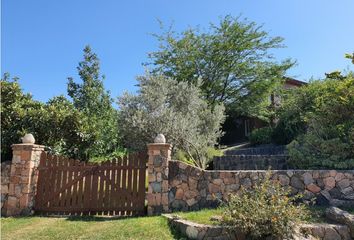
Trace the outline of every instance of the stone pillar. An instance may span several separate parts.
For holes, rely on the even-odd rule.
[[[5,214],[8,216],[25,215],[29,215],[33,213],[34,201],[36,190],[37,184],[38,172],[37,167],[39,163],[41,153],[44,151],[44,146],[33,144],[35,143],[24,143],[22,144],[16,144],[12,145],[13,152],[13,156],[11,166],[10,174],[9,193],[5,208]]]
[[[168,191],[169,191],[168,176],[169,171],[168,166],[168,161],[171,160],[171,156],[172,144],[165,143],[165,139],[163,135],[159,134],[155,139],[154,143],[147,145],[148,149],[148,183],[149,181],[147,197],[148,207],[148,215],[156,215],[160,214],[164,212],[169,212]]]

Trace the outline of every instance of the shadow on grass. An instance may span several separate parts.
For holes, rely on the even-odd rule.
[[[122,220],[127,219],[138,218],[135,216],[115,216],[111,217],[107,216],[92,216],[85,215],[81,216],[66,216],[66,220],[69,221],[76,221],[93,222],[99,222],[117,220]]]

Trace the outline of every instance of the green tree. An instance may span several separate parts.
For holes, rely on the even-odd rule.
[[[83,83],[75,83],[72,77],[68,78],[68,95],[73,99],[73,103],[76,109],[83,112],[89,118],[89,130],[90,138],[93,139],[93,143],[87,153],[87,158],[109,154],[117,149],[119,144],[117,118],[118,120],[118,112],[113,106],[113,100],[110,96],[109,91],[106,91],[103,84],[104,76],[100,76],[100,63],[96,54],[92,52],[91,47],[87,46],[84,49],[84,58],[77,67],[78,73]]]
[[[10,160],[11,156],[11,144],[18,143],[21,137],[26,133],[32,133],[35,137],[37,142],[47,146],[50,151],[63,155],[80,159],[85,160],[96,157],[105,157],[112,153],[119,148],[118,129],[117,119],[118,117],[117,110],[112,107],[113,101],[110,96],[109,92],[105,91],[103,84],[103,79],[99,73],[99,61],[96,55],[92,53],[90,47],[84,48],[84,60],[79,63],[78,71],[83,84],[75,83],[71,77],[68,84],[68,95],[73,98],[73,103],[63,96],[53,97],[46,104],[33,100],[31,94],[24,94],[16,78],[10,79],[9,74],[5,74],[1,82],[1,121],[2,147],[1,151],[2,159]]]
[[[347,58],[351,60],[352,64],[354,64],[354,52],[351,54],[347,54],[349,53],[345,54],[345,58]]]
[[[149,54],[151,62],[146,64],[154,66],[153,72],[159,72],[180,82],[185,81],[195,84],[199,83],[204,97],[209,104],[224,103],[227,109],[231,109],[245,115],[258,117],[266,120],[270,117],[264,106],[270,105],[266,98],[281,84],[285,71],[295,64],[289,58],[279,63],[275,61],[271,51],[283,47],[282,43],[283,39],[279,37],[272,37],[257,24],[246,20],[242,21],[238,18],[227,16],[221,19],[218,25],[210,24],[209,31],[202,31],[198,28],[186,30],[179,34],[170,29],[161,35],[155,35],[160,43],[158,50]]]
[[[174,148],[174,152],[181,150],[187,154],[189,160],[198,167],[205,168],[208,161],[208,147],[213,147],[222,133],[220,129],[220,124],[224,121],[223,106],[215,103],[214,110],[209,109],[207,102],[201,96],[199,88],[186,82],[179,82],[163,75],[154,75],[148,74],[138,78],[140,88],[138,95],[133,95],[126,93],[119,99],[121,132],[125,145],[132,149],[141,150],[146,148],[146,143],[151,142],[157,134],[161,133],[165,134],[167,141],[173,144]]]

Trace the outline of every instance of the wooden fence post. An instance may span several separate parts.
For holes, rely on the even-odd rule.
[[[6,216],[29,215],[33,213],[34,201],[36,192],[38,172],[37,167],[39,163],[40,157],[43,150],[44,152],[44,146],[34,144],[34,138],[33,141],[29,143],[17,144],[12,145],[13,152],[13,156],[11,166],[9,189],[9,193],[7,201],[5,204],[5,212]]]
[[[155,139],[153,143],[147,145],[148,149],[148,184],[149,182],[148,189],[147,197],[148,207],[148,215],[155,215],[160,214],[164,212],[169,212],[169,208],[168,193],[169,189],[168,176],[169,169],[168,168],[168,161],[171,160],[171,155],[172,145],[165,142],[165,137],[160,133]]]

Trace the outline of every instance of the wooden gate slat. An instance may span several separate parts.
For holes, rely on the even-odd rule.
[[[66,198],[65,202],[65,206],[70,207],[72,206],[72,195],[73,189],[75,184],[74,183],[68,188],[67,189]],[[68,183],[73,182],[73,175],[74,169],[73,171],[72,166],[74,166],[74,161],[73,159],[69,159],[68,164],[69,168],[68,169]]]
[[[127,172],[128,168],[124,168],[123,170],[122,181],[122,209],[124,213],[124,215],[128,215],[127,211],[126,213],[127,205],[127,186]],[[126,155],[123,159],[123,166],[128,166],[128,158]]]
[[[66,158],[64,158],[64,162],[63,164],[65,168],[64,167],[62,183],[61,187],[63,190],[61,195],[61,199],[60,202],[61,206],[66,207],[66,198],[68,189],[63,187],[68,185],[68,174],[69,170],[68,168],[69,160]]]
[[[49,187],[50,187],[48,193],[48,199],[55,190],[53,186],[56,179],[56,168],[58,160],[58,156],[54,155],[56,156],[52,156],[50,161],[47,161],[52,163],[49,163],[50,169],[49,173],[50,175],[48,179],[47,180]],[[48,207],[50,208],[52,204],[52,202],[48,202]]]
[[[36,209],[38,210],[38,206],[42,206],[43,202],[43,187],[44,179],[43,172],[42,172],[38,174],[38,181],[36,193],[35,208]],[[41,154],[39,165],[39,168],[45,166],[45,161],[46,163],[47,156],[46,152],[43,151]]]
[[[111,206],[110,199],[111,191],[112,185],[113,187],[112,170],[112,161],[110,160],[111,161],[107,161],[107,165],[110,167],[108,171],[107,169],[106,176],[107,180],[106,181],[106,196],[105,207],[107,207]],[[103,214],[107,215],[110,215],[110,211],[107,211]]]
[[[90,209],[94,209],[98,207],[97,200],[98,202],[98,173],[99,172],[95,171],[92,174],[92,191],[91,196]],[[96,215],[97,213],[96,211],[92,211],[92,215]]]
[[[83,194],[84,190],[83,192],[84,186],[84,178],[83,176],[84,172],[82,169],[80,172],[79,170],[79,174],[80,178],[78,182],[78,205],[80,208],[81,209],[83,208]],[[83,165],[81,162],[80,165]],[[80,212],[81,215],[81,210]]]
[[[75,182],[73,186],[72,199],[72,205],[71,203],[72,208],[76,208],[78,205],[77,200],[78,202],[78,194],[77,196],[78,190],[78,182],[76,182],[76,184]],[[78,171],[75,167],[73,170],[73,178],[76,179],[78,178]],[[78,165],[78,161],[75,160],[74,162],[74,166],[77,166]],[[75,212],[74,214],[76,214]]]
[[[47,209],[50,205],[50,203],[45,200],[50,197],[51,190],[52,188],[50,180],[49,182],[50,175],[51,177],[52,171],[53,169],[51,165],[53,160],[54,157],[55,159],[55,156],[50,155],[49,154],[45,165],[46,167],[45,176],[44,193],[44,198],[45,206]]]
[[[104,183],[104,169],[103,171],[100,167],[98,173],[99,178],[98,195],[98,206],[102,206],[103,205],[104,189],[103,185]],[[97,214],[101,215],[103,213],[99,212]]]
[[[84,197],[84,208],[83,212],[88,215],[90,214],[90,207],[91,189],[91,180],[92,174],[88,174],[90,173],[86,174],[85,173],[84,186],[85,184],[84,193],[85,193],[83,197]],[[83,164],[86,166],[87,164],[88,163]]]
[[[146,161],[145,154],[140,154],[139,157],[139,184],[138,188],[139,193],[138,202],[139,208],[138,206],[139,211],[139,214],[143,214],[145,207],[145,191],[146,191],[145,187],[146,175]]]
[[[132,195],[133,193],[132,200],[132,206],[133,212],[132,210],[132,215],[135,215],[136,213],[135,209],[136,205],[137,193],[137,160],[137,155],[132,155],[133,157],[132,166]]]
[[[115,198],[114,198],[116,191],[117,186],[116,185],[116,167],[117,167],[116,163],[117,163],[116,159],[113,159],[111,162],[112,170],[111,181],[112,179],[111,187],[110,198],[109,203],[110,201],[110,206],[112,206],[114,210],[115,208]],[[113,211],[109,214],[111,215],[115,215],[115,212]]]
[[[122,203],[121,205],[122,200],[120,192],[121,188],[122,180],[122,158],[118,158],[117,161],[117,177],[116,191],[114,197],[115,195],[115,207],[117,210],[118,215],[122,215],[121,209]]]

